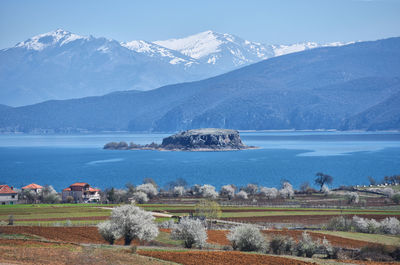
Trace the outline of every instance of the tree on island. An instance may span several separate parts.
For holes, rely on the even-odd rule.
[[[320,187],[320,191],[322,191],[323,186],[329,184],[331,184],[333,180],[333,177],[327,174],[326,174],[319,172],[317,173],[316,174],[317,178],[315,180],[315,184],[319,185]]]

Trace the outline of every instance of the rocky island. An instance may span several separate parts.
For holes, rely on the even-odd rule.
[[[225,151],[249,149],[253,149],[256,147],[250,146],[246,146],[242,141],[239,135],[239,131],[227,129],[203,128],[205,129],[198,129],[190,130],[178,133],[165,138],[163,140],[161,144],[154,143],[143,145],[139,145],[132,142],[129,145],[125,142],[115,142],[107,143],[104,147],[104,149],[115,150],[138,150],[183,151]]]

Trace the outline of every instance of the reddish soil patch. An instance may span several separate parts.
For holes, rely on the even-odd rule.
[[[268,216],[246,217],[234,217],[222,218],[222,219],[231,221],[235,221],[251,223],[287,223],[309,225],[322,224],[327,222],[334,217],[337,217],[341,215],[289,215],[285,216]],[[372,218],[377,220],[381,220],[387,217],[398,217],[398,215],[374,214],[359,214],[356,216],[361,216],[361,217],[370,219]],[[343,215],[347,218],[351,218],[355,215],[350,214],[348,215]]]
[[[73,264],[94,264],[98,265],[117,264],[153,265],[165,264],[165,262],[151,260],[147,257],[143,257],[138,255],[133,255],[124,251],[100,249],[96,249],[88,247],[74,246],[64,244],[61,246],[56,243],[48,243],[45,245],[37,247],[38,242],[34,242],[35,245],[30,246],[18,243],[14,244],[15,245],[0,246],[0,264],[23,264],[27,265],[46,264],[62,265]],[[22,240],[14,240],[17,241],[24,241]]]
[[[80,221],[87,220],[105,220],[109,219],[109,216],[94,216],[90,217],[82,217],[60,218],[42,218],[24,219],[15,219],[15,221],[55,221],[76,220]]]
[[[208,232],[207,230],[208,237],[207,242],[212,244],[225,245],[230,245],[230,241],[227,238],[227,234],[230,232],[226,230],[209,230]]]
[[[272,256],[256,254],[249,254],[241,252],[225,251],[187,251],[183,252],[163,251],[150,251],[140,250],[137,252],[141,255],[153,257],[160,259],[165,260],[171,261],[187,265],[212,265],[216,264],[225,265],[248,264],[261,265],[273,265],[277,264],[288,265],[295,265],[316,264],[296,260],[287,258]]]
[[[51,240],[59,241],[63,242],[84,243],[89,243],[106,244],[106,241],[102,238],[98,232],[96,227],[51,227],[29,226],[2,226],[0,229],[0,233],[11,234],[21,234],[34,235],[45,238]]]

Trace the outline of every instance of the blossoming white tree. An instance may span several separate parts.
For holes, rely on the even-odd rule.
[[[234,189],[233,185],[226,185],[222,186],[220,191],[220,195],[224,197],[228,197],[228,199],[232,199],[235,195],[235,187]]]
[[[193,244],[200,248],[204,247],[206,243],[207,237],[207,233],[203,223],[198,219],[191,219],[187,217],[183,217],[180,221],[172,231],[171,236],[174,239],[183,240],[186,248],[192,248]]]
[[[118,230],[116,226],[115,228],[115,224],[108,220],[108,221],[103,222],[98,224],[97,227],[99,232],[104,239],[112,245],[113,245],[115,241],[119,236]]]
[[[205,198],[210,198],[214,199],[218,197],[218,193],[215,191],[215,187],[211,185],[206,184],[200,187],[200,194]]]
[[[179,197],[183,196],[185,193],[185,188],[182,186],[176,186],[173,188],[173,192],[174,196]]]
[[[149,241],[155,238],[158,234],[158,227],[154,222],[154,218],[151,213],[147,212],[143,210],[138,207],[131,205],[123,205],[113,209],[109,220],[110,224],[103,225],[104,230],[107,235],[115,233],[116,238],[124,237],[125,245],[130,245],[131,241],[134,239]]]
[[[279,194],[284,198],[293,198],[294,194],[293,186],[288,182],[284,182],[282,186],[282,189],[279,190]]]
[[[242,191],[238,192],[236,195],[237,198],[245,200],[246,199],[248,199],[248,196],[247,191],[246,193],[243,189]]]
[[[275,188],[261,187],[260,190],[260,194],[268,198],[269,199],[273,199],[277,197],[278,195],[278,190]]]
[[[148,202],[149,199],[148,198],[147,194],[141,191],[136,191],[138,192],[134,192],[132,195],[133,200],[138,203],[143,203]]]
[[[158,194],[158,192],[156,188],[153,184],[149,183],[145,184],[142,184],[136,187],[136,191],[140,191],[146,193],[149,198],[152,198]]]
[[[232,246],[234,249],[238,249],[242,251],[259,251],[265,249],[265,240],[259,229],[255,225],[249,224],[244,224],[244,225],[233,227],[227,237],[229,241],[231,241]]]

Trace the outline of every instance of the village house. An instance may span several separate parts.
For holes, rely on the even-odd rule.
[[[21,188],[23,190],[21,191],[29,190],[35,192],[36,194],[40,194],[42,192],[43,188],[43,187],[37,184],[33,183],[31,184],[30,184]]]
[[[18,193],[12,189],[14,188],[7,185],[0,185],[0,202],[2,205],[11,204],[15,204],[18,200]]]
[[[99,202],[100,200],[100,189],[93,188],[87,183],[74,183],[67,188],[63,189],[62,194],[62,200],[65,202],[69,201],[72,197],[74,202],[85,202],[83,203]]]

